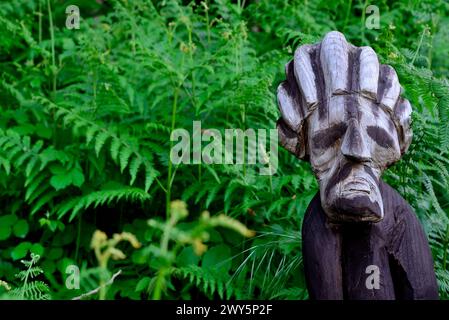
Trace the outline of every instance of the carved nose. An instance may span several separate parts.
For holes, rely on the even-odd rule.
[[[355,119],[351,119],[345,134],[343,138],[343,142],[341,147],[341,151],[344,156],[352,160],[360,162],[364,162],[372,160],[369,151],[363,135],[358,124]]]

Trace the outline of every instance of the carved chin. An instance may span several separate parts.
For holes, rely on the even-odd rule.
[[[345,188],[338,193],[337,192],[330,194],[321,194],[323,207],[328,217],[331,222],[378,222],[383,219],[383,202],[377,187],[368,191],[364,188],[357,189],[353,184],[353,188],[349,189],[349,190]]]
[[[377,199],[373,202],[368,195],[355,195],[351,198],[343,197],[336,198],[332,205],[330,205],[328,215],[329,219],[334,222],[379,222],[383,217],[383,204],[381,199]]]
[[[321,202],[330,222],[378,222],[383,219],[383,202],[378,184],[369,176],[363,176],[359,174],[354,174],[330,188],[326,188],[326,185],[320,185],[321,195]]]

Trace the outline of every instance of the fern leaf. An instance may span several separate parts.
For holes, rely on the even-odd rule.
[[[145,192],[148,192],[153,182],[157,176],[158,174],[159,173],[152,168],[153,167],[147,166],[146,165],[145,182]]]
[[[0,161],[1,167],[2,165],[7,175],[9,175],[11,170],[11,164],[9,160],[1,156],[0,157]]]
[[[97,132],[98,132],[99,128],[96,126],[91,126],[87,129],[86,134],[86,144],[90,144],[90,143]]]
[[[58,219],[60,219],[69,212],[72,211],[70,216],[69,221],[73,220],[77,213],[92,206],[96,207],[99,205],[109,204],[114,201],[119,201],[122,199],[137,203],[142,203],[150,199],[150,195],[140,188],[124,187],[122,186],[115,189],[95,191],[88,194],[70,199],[60,204],[55,210],[58,215]]]
[[[120,170],[122,173],[127,166],[129,162],[129,159],[132,153],[132,151],[129,147],[125,146],[123,146],[120,151],[120,157],[119,155],[120,165]]]
[[[96,136],[95,141],[95,151],[98,158],[99,154],[107,139],[110,137],[108,133],[104,131],[102,131]]]
[[[117,161],[117,159],[121,145],[121,141],[116,137],[114,137],[112,141],[110,150],[112,159],[115,161]]]
[[[139,156],[133,158],[130,164],[129,170],[130,170],[131,179],[130,181],[130,185],[134,185],[133,184],[135,180],[139,169],[142,164],[142,160]]]
[[[58,193],[57,191],[53,191],[48,193],[47,193],[41,197],[39,199],[33,206],[30,214],[33,215],[44,205],[50,202],[54,197],[58,195]]]

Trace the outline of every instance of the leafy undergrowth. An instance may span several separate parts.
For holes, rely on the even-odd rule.
[[[193,121],[201,121],[203,130],[235,128],[272,129],[278,116],[275,95],[276,86],[284,77],[284,66],[298,45],[317,41],[329,30],[341,30],[354,45],[372,45],[383,62],[395,66],[405,93],[414,108],[414,141],[406,157],[388,171],[384,178],[411,203],[424,225],[432,247],[442,298],[449,298],[449,195],[449,104],[447,47],[449,24],[449,6],[443,1],[396,1],[392,4],[380,2],[380,29],[365,29],[364,1],[196,1],[152,1],[148,0],[76,1],[81,13],[80,30],[66,28],[66,1],[40,0],[36,1],[19,0],[0,3],[0,184],[0,295],[21,287],[20,278],[14,277],[22,268],[20,260],[39,255],[39,279],[40,295],[24,295],[23,298],[49,297],[68,300],[95,290],[85,298],[127,299],[170,298],[304,299],[308,297],[302,270],[300,229],[304,211],[317,190],[317,184],[308,165],[279,148],[279,168],[274,176],[263,176],[256,165],[174,165],[169,161],[170,133],[176,127],[191,131]],[[111,252],[118,258],[100,266],[90,242],[96,229],[108,235],[132,235],[141,246],[125,242]],[[170,204],[175,198],[187,203],[191,214],[171,226]],[[72,266],[79,268],[80,281],[73,278]],[[207,225],[204,238],[194,233]]]

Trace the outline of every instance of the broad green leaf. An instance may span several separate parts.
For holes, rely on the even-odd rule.
[[[207,250],[203,257],[202,262],[202,268],[211,268],[226,273],[229,271],[232,265],[231,256],[231,251],[229,247],[223,244],[211,248]]]
[[[144,278],[140,279],[136,286],[135,290],[138,292],[140,292],[146,290],[148,288],[152,278],[148,277],[142,277]]]
[[[65,188],[71,184],[72,182],[72,176],[68,174],[59,174],[61,175],[57,175],[53,176],[50,180],[50,184],[57,190],[60,190]]]
[[[80,187],[83,185],[85,180],[83,172],[80,166],[78,164],[77,166],[71,170],[71,172],[72,182],[74,186]]]
[[[0,223],[0,241],[5,240],[9,238],[11,234],[11,226],[7,225],[1,225]]]
[[[18,219],[18,217],[14,214],[7,214],[9,215],[0,216],[0,226],[12,226]]]
[[[32,245],[30,242],[22,242],[14,248],[11,252],[11,256],[13,260],[18,260],[24,258],[27,254]]]
[[[177,255],[176,262],[178,267],[182,267],[190,265],[198,265],[198,263],[200,259],[195,253],[192,247],[190,246],[182,249],[178,256]]]
[[[29,226],[27,221],[23,219],[20,219],[13,227],[13,232],[16,237],[23,238],[26,236],[29,230]]]
[[[40,244],[38,243],[33,244],[30,248],[30,252],[37,254],[41,256],[43,255],[44,251],[44,247]]]

